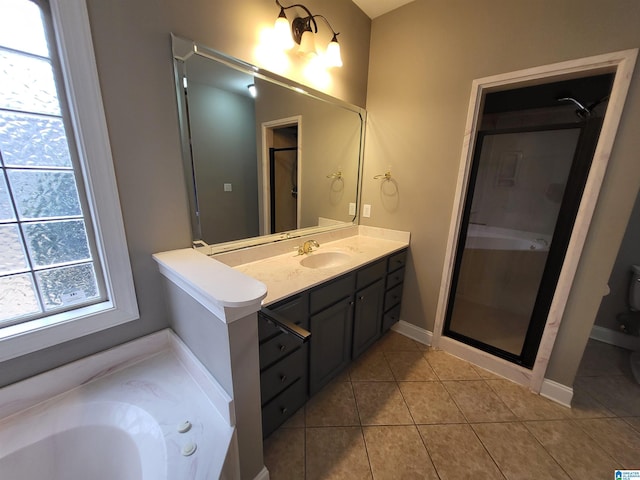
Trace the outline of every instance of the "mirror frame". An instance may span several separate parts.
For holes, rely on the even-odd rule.
[[[255,246],[267,244],[313,234],[346,228],[357,224],[361,201],[363,161],[366,121],[366,113],[365,109],[333,97],[266,70],[171,33],[172,49],[175,87],[178,110],[178,121],[180,133],[182,159],[188,195],[192,235],[192,247],[209,255]],[[357,172],[356,196],[355,200],[356,206],[355,214],[351,222],[345,222],[323,226],[314,226],[209,245],[202,240],[198,240],[199,220],[197,216],[193,163],[189,142],[187,111],[184,96],[179,93],[182,86],[182,66],[193,54],[222,63],[229,67],[301,94],[339,107],[353,112],[360,117],[361,124]]]

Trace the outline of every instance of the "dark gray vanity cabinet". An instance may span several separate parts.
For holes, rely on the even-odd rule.
[[[359,356],[381,336],[381,327],[382,323],[385,280],[387,269],[387,258],[362,268],[356,274],[356,289],[355,295],[352,360]]]
[[[314,394],[336,376],[350,363],[352,342],[354,301],[353,296],[355,281],[355,274],[349,274],[310,291],[310,329],[312,336],[310,347],[310,361],[309,384],[310,395]]]
[[[382,333],[386,332],[391,326],[399,320],[400,311],[407,254],[406,249],[388,257],[387,262],[387,270],[385,291],[384,298],[384,313],[382,321]]]
[[[259,329],[263,435],[267,436],[304,404],[308,398],[316,393],[345,369],[351,361],[359,356],[399,319],[406,255],[405,249],[275,304],[259,314]],[[306,343],[297,336],[268,318],[269,311],[276,314],[281,321],[291,323],[311,333]]]
[[[261,312],[258,320],[259,338],[260,377],[263,435],[266,437],[286,420],[305,403],[308,397],[308,344],[293,334],[281,328],[266,315]],[[287,321],[308,331],[308,293],[289,298],[270,309]]]

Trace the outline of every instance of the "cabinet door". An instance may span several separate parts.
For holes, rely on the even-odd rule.
[[[348,297],[310,317],[310,328],[312,335],[310,343],[310,373],[309,384],[310,394],[313,395],[338,374],[349,364],[351,356],[353,297]]]
[[[384,280],[382,278],[370,286],[356,292],[355,301],[354,327],[353,340],[353,358],[355,359],[380,337],[383,312]]]

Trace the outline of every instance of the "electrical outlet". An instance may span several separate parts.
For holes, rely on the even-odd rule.
[[[364,204],[363,207],[363,217],[368,218],[371,216],[371,205],[369,204]]]
[[[225,183],[224,182],[223,187],[224,192],[231,192],[232,190],[232,184],[230,183]]]
[[[355,215],[356,213],[356,204],[354,203],[349,203],[349,207],[348,214],[351,215]]]

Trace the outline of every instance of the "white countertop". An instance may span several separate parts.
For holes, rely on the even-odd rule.
[[[263,299],[262,306],[267,306],[290,296],[357,269],[366,264],[409,246],[409,233],[362,226],[354,230],[355,235],[335,240],[324,242],[322,236],[318,235],[313,237],[320,243],[320,247],[305,255],[298,255],[293,249],[289,252],[246,263],[235,265],[233,260],[228,260],[233,269],[261,282],[267,286],[267,296]],[[341,252],[348,255],[348,259],[340,265],[322,268],[308,268],[300,264],[302,259],[325,252]],[[226,262],[225,256],[220,256],[219,261]],[[304,237],[297,242],[302,244]]]

